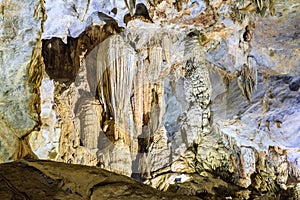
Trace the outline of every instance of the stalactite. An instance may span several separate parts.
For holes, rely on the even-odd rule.
[[[104,110],[108,115],[106,120],[114,120],[114,135],[115,141],[122,139],[128,139],[128,136],[126,136],[128,128],[127,128],[124,120],[126,115],[124,108],[130,106],[129,102],[133,80],[133,77],[135,73],[135,57],[133,49],[129,45],[124,42],[122,37],[118,36],[113,40],[108,40],[101,44],[101,46],[109,48],[109,51],[105,51],[100,46],[97,57],[97,68],[96,73],[98,77],[99,83],[98,89],[100,100],[104,105]],[[130,141],[124,141],[128,144]]]

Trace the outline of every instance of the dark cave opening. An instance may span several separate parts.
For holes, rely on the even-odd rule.
[[[79,56],[76,56],[76,51],[78,43],[78,39],[68,38],[66,45],[60,38],[53,38],[42,41],[42,55],[44,59],[46,73],[48,74],[50,78],[60,82],[74,81],[79,68]]]
[[[107,24],[91,26],[84,31],[78,38],[67,37],[67,40],[65,44],[60,38],[55,38],[46,39],[42,40],[42,55],[44,60],[45,66],[45,70],[49,77],[54,80],[63,83],[74,82],[79,70],[80,66],[80,57],[85,57],[89,53],[108,37],[121,31],[120,27],[112,23]]]

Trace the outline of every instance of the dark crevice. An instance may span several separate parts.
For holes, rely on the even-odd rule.
[[[42,55],[44,59],[45,66],[45,70],[51,79],[53,79],[62,83],[74,82],[78,72],[80,65],[80,56],[87,55],[102,42],[107,38],[112,35],[120,33],[122,30],[116,23],[110,22],[104,25],[97,25],[88,27],[78,38],[67,37],[67,43],[65,43],[59,38],[54,38],[42,40]]]
[[[46,67],[45,69],[50,78],[59,81],[65,82],[68,80],[74,81],[79,68],[79,56],[75,56],[76,52],[76,48],[78,44],[78,39],[68,38],[66,45],[61,39],[57,38],[52,38],[48,40],[43,40],[42,53],[44,61]]]

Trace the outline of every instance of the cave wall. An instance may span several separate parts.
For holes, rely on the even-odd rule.
[[[0,93],[0,114],[1,118],[0,123],[0,162],[5,162],[14,160],[30,154],[31,150],[28,144],[26,136],[35,129],[38,130],[39,128],[40,97],[39,88],[42,78],[44,67],[41,54],[41,47],[42,49],[41,39],[43,31],[43,23],[46,18],[44,5],[42,1],[22,1],[22,4],[14,1],[1,1],[1,18],[0,63],[1,64],[0,71],[1,86]]]
[[[137,8],[132,7],[132,2],[104,1],[78,1],[74,2],[56,1],[36,2],[36,10],[28,1],[26,14],[2,1],[3,28],[4,37],[2,55],[15,56],[22,52],[18,58],[2,57],[3,83],[8,90],[2,92],[3,99],[1,127],[1,161],[5,162],[27,156],[79,164],[96,166],[133,177],[162,190],[167,190],[182,173],[197,181],[193,174],[211,173],[243,188],[251,188],[263,192],[285,190],[294,186],[299,179],[299,107],[299,18],[297,14],[300,4],[292,1],[147,1],[137,1]],[[5,32],[11,28],[22,31],[13,38]],[[16,20],[16,26],[9,27],[8,19]],[[31,27],[29,32],[22,29],[21,25]],[[193,193],[200,192],[195,188],[190,186]],[[12,10],[8,15],[6,9]]]

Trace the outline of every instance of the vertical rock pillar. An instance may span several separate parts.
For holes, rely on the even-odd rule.
[[[211,87],[208,70],[205,64],[204,51],[200,44],[196,35],[187,36],[185,51],[185,58],[187,59],[185,79],[184,84],[184,88],[186,99],[189,103],[189,109],[185,112],[185,117],[182,128],[182,134],[186,134],[187,145],[190,146],[194,143],[200,144],[202,137],[210,132],[210,111],[209,107],[211,92]]]

